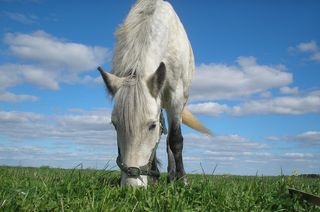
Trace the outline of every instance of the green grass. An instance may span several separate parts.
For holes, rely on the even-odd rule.
[[[151,186],[146,189],[136,189],[118,186],[119,172],[95,170],[74,170],[54,169],[46,167],[42,168],[32,168],[0,167],[0,211],[320,211],[320,207],[308,202],[302,201],[297,196],[292,198],[288,193],[288,187],[292,187],[320,195],[320,179],[290,176],[270,177],[217,176],[201,175],[189,175],[189,186],[183,186],[181,182],[167,184],[165,175],[161,176],[160,183],[156,186]]]

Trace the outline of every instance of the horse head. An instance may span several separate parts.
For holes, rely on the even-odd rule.
[[[147,186],[148,175],[152,176],[160,174],[151,168],[156,159],[155,154],[156,148],[161,136],[161,92],[165,82],[166,76],[166,67],[162,62],[155,72],[151,76],[147,77],[132,74],[125,77],[119,77],[113,74],[105,72],[100,67],[98,68],[108,91],[114,100],[114,106],[111,119],[117,133],[118,156],[117,163],[121,171],[121,184],[135,186]]]

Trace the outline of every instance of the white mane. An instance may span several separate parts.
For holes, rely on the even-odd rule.
[[[144,68],[145,64],[146,54],[151,42],[151,32],[152,28],[151,25],[154,13],[157,8],[157,3],[163,0],[138,0],[136,4],[132,7],[127,17],[122,25],[118,29],[116,32],[116,41],[117,39],[113,60],[113,66],[112,72],[116,75],[122,77],[133,76],[137,76],[139,79],[142,74],[143,77]]]

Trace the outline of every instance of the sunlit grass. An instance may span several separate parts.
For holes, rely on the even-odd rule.
[[[118,186],[119,178],[119,172],[80,169],[72,170],[46,168],[30,168],[0,167],[0,211],[121,211],[245,211],[320,211],[319,207],[301,200],[297,197],[291,197],[288,192],[288,187],[292,187],[320,195],[320,179],[305,178],[296,176],[262,177],[227,176],[189,175],[189,186],[184,186],[182,182],[167,184],[165,175],[161,176],[160,183],[156,186],[151,186],[146,189],[135,189]]]

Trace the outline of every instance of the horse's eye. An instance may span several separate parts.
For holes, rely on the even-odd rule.
[[[155,129],[156,128],[156,124],[154,123],[149,126],[149,131],[151,131]]]

